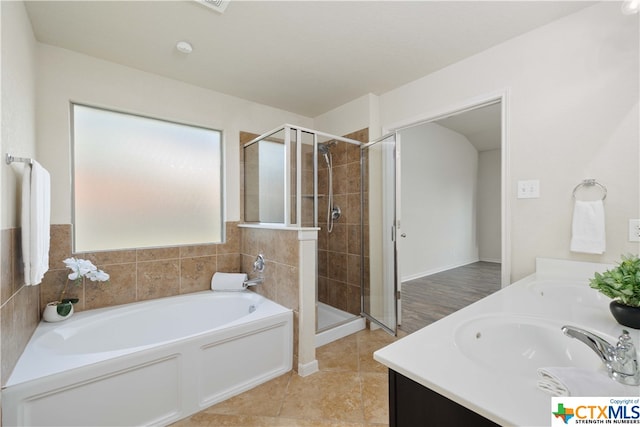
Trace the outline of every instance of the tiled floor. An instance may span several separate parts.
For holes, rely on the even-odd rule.
[[[301,426],[308,427],[384,426],[388,425],[388,384],[386,367],[373,360],[373,352],[396,340],[381,330],[374,331],[365,330],[316,349],[320,371],[304,378],[292,373],[288,373],[258,387],[207,409],[175,424],[174,427],[233,426]]]

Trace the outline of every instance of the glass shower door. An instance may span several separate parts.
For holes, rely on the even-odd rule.
[[[361,262],[362,268],[362,315],[394,335],[397,331],[398,316],[397,291],[398,280],[396,238],[396,214],[397,184],[396,173],[397,133],[392,133],[361,147],[361,178],[362,252]]]

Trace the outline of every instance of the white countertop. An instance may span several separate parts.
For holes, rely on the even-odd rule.
[[[399,373],[501,425],[532,426],[544,426],[550,424],[551,395],[537,388],[535,369],[525,374],[490,368],[462,351],[454,336],[465,327],[469,328],[473,321],[488,315],[516,317],[525,321],[530,320],[548,325],[551,334],[557,327],[557,332],[563,339],[572,340],[563,335],[560,329],[564,324],[583,328],[612,341],[619,336],[623,328],[629,330],[636,348],[640,350],[640,331],[620,326],[611,316],[608,306],[610,300],[589,288],[588,281],[594,272],[607,270],[611,265],[543,259],[538,259],[536,273],[375,352],[374,359]],[[572,284],[585,287],[592,297],[588,301],[562,300],[548,294],[544,297],[537,286],[551,286],[555,284]],[[501,354],[501,343],[495,347],[495,356],[498,365]],[[594,352],[594,366],[600,364]],[[585,352],[593,352],[585,344]],[[504,346],[509,346],[509,342],[504,342]]]

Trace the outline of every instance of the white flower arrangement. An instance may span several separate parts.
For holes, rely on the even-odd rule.
[[[74,258],[72,257],[64,260],[63,262],[67,268],[73,271],[68,275],[68,279],[73,281],[80,282],[83,278],[87,278],[93,281],[108,281],[111,276],[103,271],[98,269],[93,263],[87,260]]]
[[[107,282],[111,276],[102,270],[100,270],[91,262],[87,260],[71,257],[62,261],[69,270],[72,272],[67,275],[68,279],[63,288],[58,301],[55,302],[57,306],[57,311],[59,315],[64,316],[68,315],[71,311],[72,305],[80,301],[76,298],[64,298],[69,282],[72,281],[78,286],[85,278],[94,281]]]

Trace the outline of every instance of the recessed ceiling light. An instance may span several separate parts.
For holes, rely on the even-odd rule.
[[[188,54],[192,52],[193,48],[191,44],[185,41],[179,41],[176,45],[177,50],[182,53]]]

